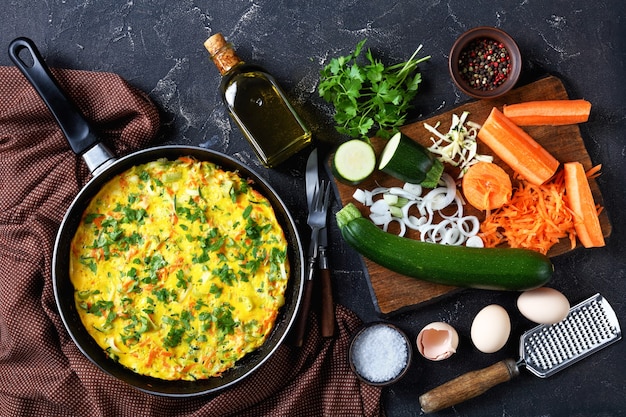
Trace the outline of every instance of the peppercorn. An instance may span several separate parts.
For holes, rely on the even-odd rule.
[[[496,88],[506,81],[511,68],[511,59],[509,53],[504,44],[493,39],[489,38],[479,38],[471,41],[461,52],[458,63],[461,76],[472,88],[483,91],[489,91]]]

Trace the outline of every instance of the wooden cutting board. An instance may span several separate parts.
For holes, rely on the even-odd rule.
[[[419,121],[405,126],[401,129],[403,133],[425,146],[431,146],[430,134],[423,126],[425,122],[433,126],[440,122],[439,132],[447,132],[451,123],[452,114],[460,115],[462,111],[470,111],[469,120],[482,124],[494,106],[502,110],[502,105],[534,100],[559,99],[569,99],[568,95],[562,83],[558,78],[550,76],[516,89],[499,99],[474,101],[426,120]],[[401,275],[365,259],[369,282],[379,311],[383,316],[419,306],[459,290],[459,288],[435,284]],[[592,168],[592,164],[577,125],[566,126],[536,126],[523,128],[561,162],[580,161],[586,169]],[[378,186],[401,186],[402,182],[378,171],[357,187],[359,188],[372,189]],[[335,182],[343,205],[352,202],[366,214],[368,210],[351,198],[356,187]],[[547,253],[552,257],[571,251],[569,239],[563,239]],[[607,213],[602,211],[600,221],[605,237],[610,235],[611,229]],[[596,182],[591,179],[591,187],[596,203],[602,205],[602,197]],[[372,141],[378,156],[384,145],[384,141],[373,137]],[[465,205],[465,213],[478,216],[481,221],[485,215],[469,206]],[[495,156],[494,162],[500,164],[511,176],[513,171]],[[490,150],[479,141],[479,153],[491,154]],[[418,232],[410,230],[406,233],[408,238],[419,238]]]

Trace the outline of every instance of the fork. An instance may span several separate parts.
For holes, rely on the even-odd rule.
[[[311,229],[311,240],[308,255],[307,276],[304,285],[301,307],[295,329],[296,333],[295,346],[302,346],[308,318],[311,303],[315,265],[318,254],[318,237],[320,229],[326,227],[328,206],[330,201],[330,184],[326,185],[326,183],[323,179],[320,186],[316,189],[308,215],[307,222]]]
[[[309,266],[307,280],[311,280],[313,276],[314,265],[318,254],[318,247],[319,231],[326,226],[327,218],[327,212],[330,200],[330,185],[326,186],[325,180],[322,180],[321,184],[315,191],[307,220],[307,224],[311,227],[311,243],[309,249]]]

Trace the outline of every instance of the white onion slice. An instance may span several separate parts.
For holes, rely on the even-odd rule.
[[[406,231],[406,226],[404,222],[400,219],[392,217],[390,222],[387,222],[387,223],[383,225],[383,229],[386,233],[387,232],[389,224],[393,221],[398,222],[398,223],[400,227],[400,231],[397,236],[403,237],[405,235]]]
[[[427,212],[418,204],[418,201],[410,201],[402,207],[402,218],[406,226],[411,229],[420,231],[424,224],[428,223],[432,216],[427,216]],[[409,214],[409,210],[414,206],[419,210],[420,217]]]
[[[480,226],[480,222],[476,216],[466,216],[458,219],[457,222],[458,226],[462,234],[468,238],[474,236],[479,232]]]
[[[445,230],[442,238],[441,243],[448,245],[461,245],[465,240],[464,236],[462,235],[457,227],[453,227]]]
[[[403,185],[403,189],[408,192],[416,196],[421,196],[422,192],[422,186],[419,184],[406,183]]]
[[[389,204],[383,199],[380,199],[376,201],[370,206],[370,212],[374,214],[381,214],[388,213],[390,210]]]
[[[480,248],[484,247],[484,243],[480,236],[475,235],[470,237],[466,240],[466,246],[469,247],[473,247]]]
[[[405,198],[411,200],[415,200],[419,199],[419,195],[417,195],[411,192],[398,187],[393,187],[389,189],[388,193],[396,196]]]
[[[370,192],[372,195],[373,196],[389,192],[389,188],[387,187],[377,187],[370,191]]]
[[[365,190],[361,189],[356,189],[352,197],[358,202],[362,204],[367,205],[366,203],[367,199],[367,193]]]
[[[454,179],[448,174],[444,173],[441,178],[444,181],[445,187],[438,187],[430,191],[423,199],[423,204],[426,206],[430,206],[433,211],[443,209],[450,205],[456,196],[456,185]]]
[[[392,219],[391,213],[390,212],[386,212],[386,213],[379,214],[371,213],[370,216],[369,216],[373,223],[378,226],[382,226],[388,224]]]
[[[442,213],[441,209],[439,212],[440,216],[445,219],[459,219],[463,217],[463,204],[462,200],[458,194],[457,194],[453,200],[456,205],[456,211],[452,214],[447,215],[443,213]]]

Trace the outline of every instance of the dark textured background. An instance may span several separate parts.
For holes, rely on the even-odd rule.
[[[0,10],[0,46],[5,49],[13,38],[26,35],[36,42],[50,66],[117,73],[148,94],[161,109],[163,120],[161,142],[202,145],[227,153],[256,169],[271,182],[297,218],[304,239],[308,238],[303,177],[306,151],[274,171],[262,168],[238,130],[229,119],[218,95],[219,76],[201,43],[212,34],[220,31],[237,46],[240,57],[265,66],[280,82],[326,152],[343,139],[332,130],[332,109],[316,95],[320,69],[333,57],[349,53],[360,39],[368,38],[367,45],[387,64],[406,60],[420,43],[433,59],[420,66],[424,79],[410,119],[424,118],[455,107],[470,99],[455,88],[447,73],[447,54],[456,37],[471,27],[486,25],[500,27],[513,36],[520,46],[524,64],[521,83],[531,82],[548,73],[561,77],[571,98],[585,98],[593,103],[591,120],[580,128],[593,163],[603,163],[602,176],[598,179],[614,229],[606,248],[575,251],[555,259],[556,272],[550,285],[561,290],[573,304],[597,292],[606,296],[616,310],[622,325],[626,325],[625,221],[626,191],[626,88],[626,6],[622,0],[590,1],[418,1],[392,2],[344,0],[310,2],[263,0],[236,1],[42,0],[4,1]],[[416,416],[422,414],[416,399],[421,393],[458,375],[518,354],[518,336],[533,325],[521,317],[515,307],[516,294],[467,290],[423,308],[389,318],[414,338],[424,325],[433,321],[448,321],[461,333],[459,352],[447,361],[433,363],[416,356],[407,377],[384,392],[388,416]],[[525,371],[515,380],[495,388],[481,397],[438,414],[444,416],[626,416],[626,361],[623,341],[548,379],[539,379]],[[343,243],[333,222],[332,258],[336,299],[356,312],[365,321],[378,319],[359,256]],[[478,352],[469,341],[471,320],[483,306],[495,302],[507,307],[513,322],[512,336],[502,351],[489,355]],[[6,53],[0,54],[0,65],[11,65]]]

